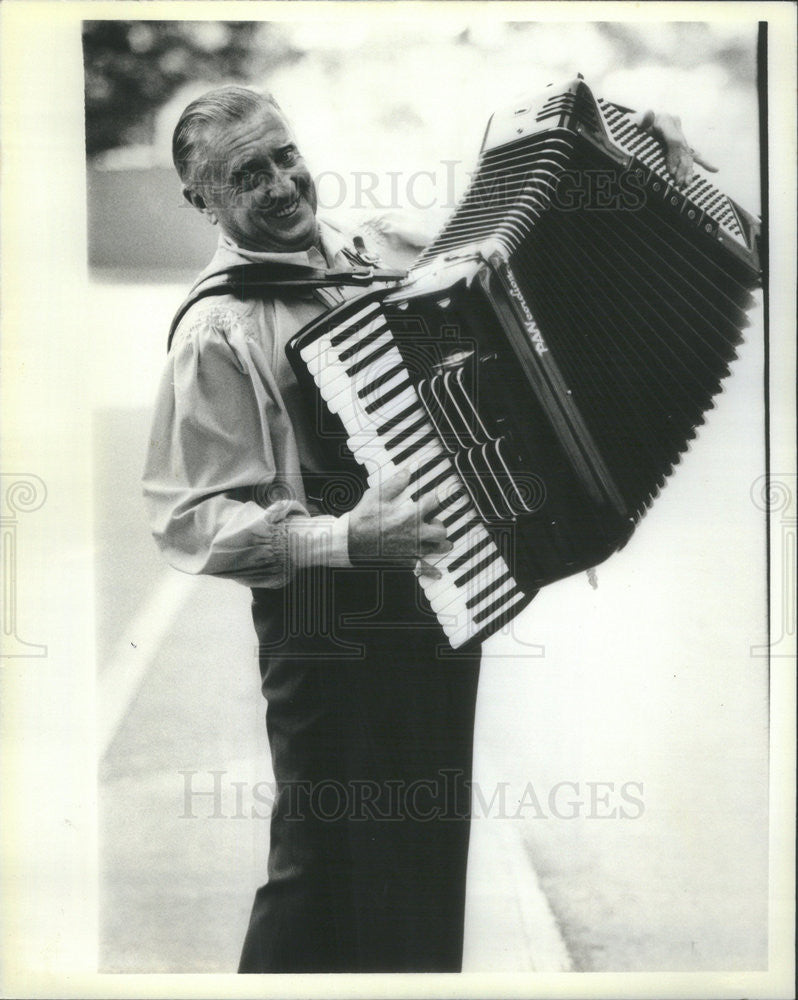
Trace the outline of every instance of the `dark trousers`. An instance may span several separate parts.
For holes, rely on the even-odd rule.
[[[452,655],[435,618],[419,603],[417,583],[408,571],[310,570],[283,591],[254,590],[253,613],[259,639],[263,688],[267,701],[267,727],[276,782],[267,883],[256,893],[239,972],[461,971],[474,714],[479,667],[479,648]]]

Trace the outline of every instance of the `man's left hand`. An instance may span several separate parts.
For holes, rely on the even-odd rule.
[[[663,144],[666,162],[669,171],[675,179],[677,185],[681,187],[688,185],[692,181],[694,164],[698,164],[708,171],[717,173],[717,168],[705,160],[688,142],[682,130],[680,118],[666,113],[658,114],[650,110],[635,115],[631,118],[638,126],[652,134]]]

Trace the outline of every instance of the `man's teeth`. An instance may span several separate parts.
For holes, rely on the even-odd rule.
[[[299,199],[297,199],[285,207],[274,212],[275,217],[279,218],[288,216],[294,212],[299,203]]]

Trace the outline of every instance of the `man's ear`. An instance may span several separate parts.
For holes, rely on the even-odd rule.
[[[211,225],[216,225],[218,221],[218,217],[215,211],[209,208],[206,203],[203,196],[197,191],[187,187],[183,187],[183,196],[190,205],[206,216]]]
[[[196,191],[185,186],[182,191],[184,199],[194,208],[203,213],[207,211],[207,206],[202,196]]]

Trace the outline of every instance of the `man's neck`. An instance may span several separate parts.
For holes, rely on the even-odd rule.
[[[257,246],[239,242],[222,228],[221,232],[226,241],[232,246],[244,251],[256,253],[279,254],[306,253],[312,249],[316,249],[327,261],[328,257],[321,235],[321,227],[316,219],[314,238],[305,246],[290,248],[261,245]]]

